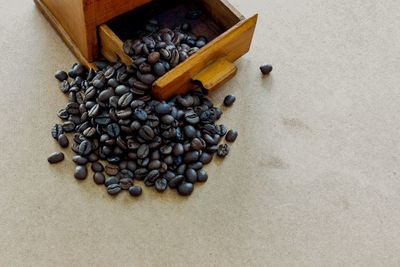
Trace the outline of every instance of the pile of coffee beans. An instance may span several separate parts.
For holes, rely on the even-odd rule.
[[[74,175],[77,180],[87,179],[89,163],[93,174],[93,179],[96,184],[105,185],[108,193],[113,196],[126,189],[132,196],[139,196],[143,191],[137,181],[142,181],[145,186],[153,187],[161,193],[168,188],[176,189],[180,195],[186,196],[192,193],[195,183],[207,181],[208,176],[203,167],[212,161],[215,154],[220,157],[228,156],[230,149],[228,144],[219,144],[225,138],[227,142],[234,142],[238,135],[236,130],[228,130],[224,125],[216,123],[222,114],[221,109],[214,106],[210,99],[199,92],[192,92],[183,96],[177,96],[166,102],[155,100],[151,94],[151,85],[155,78],[153,74],[139,71],[140,66],[127,66],[121,63],[112,64],[102,61],[97,63],[98,71],[88,70],[81,64],[74,64],[69,72],[59,71],[54,75],[60,82],[60,91],[69,96],[67,105],[56,113],[63,122],[54,125],[51,130],[51,136],[64,148],[70,144],[67,134],[73,138],[71,149],[77,154],[72,158],[76,166]],[[161,51],[162,47],[156,45],[148,51],[148,58],[141,64],[164,64],[161,58],[150,56],[155,50]],[[57,152],[50,155],[48,159],[49,163],[57,163],[64,159],[63,153]],[[226,106],[232,105],[235,100],[235,96],[227,96],[224,102]],[[174,35],[171,35],[172,41],[159,35],[161,39],[174,43]],[[143,44],[141,52],[148,46]],[[174,53],[179,52],[177,47]]]
[[[132,68],[136,70],[136,78],[143,84],[142,87],[146,87],[153,83],[156,79],[162,76],[195,53],[201,48],[206,45],[208,41],[206,37],[202,36],[196,36],[190,32],[192,28],[190,22],[185,22],[173,30],[168,28],[159,29],[159,22],[153,18],[146,23],[141,37],[135,40],[127,40],[124,44],[124,52],[132,58],[133,62]],[[196,18],[200,14],[197,12],[188,13],[191,19]]]

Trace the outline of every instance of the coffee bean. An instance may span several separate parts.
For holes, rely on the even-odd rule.
[[[230,129],[226,135],[225,140],[228,142],[235,142],[236,138],[237,140],[238,132],[234,129],[231,130]]]
[[[165,103],[158,103],[160,104],[156,105],[155,110],[158,114],[162,115],[167,114],[171,112],[172,108],[169,104]]]
[[[194,138],[191,142],[191,147],[192,149],[197,151],[200,150],[204,149],[206,145],[204,140],[198,138]]]
[[[236,101],[236,97],[232,95],[227,95],[224,99],[224,105],[228,107],[234,105],[232,104]]]
[[[126,86],[124,85],[120,85],[116,87],[115,92],[116,95],[121,96],[127,93],[129,93],[129,88]]]
[[[210,163],[212,160],[213,156],[211,154],[204,152],[202,152],[201,157],[200,155],[199,161],[203,163],[204,165]]]
[[[147,175],[144,180],[144,182],[146,186],[150,186],[154,185],[155,182],[160,175],[159,171],[157,170],[154,170],[150,171]]]
[[[158,62],[154,64],[153,69],[155,74],[159,76],[163,76],[166,72],[167,71],[163,63],[159,62]]]
[[[88,160],[91,162],[95,162],[99,160],[99,156],[95,153],[91,153],[90,155],[89,153]]]
[[[119,181],[118,177],[114,176],[110,176],[107,180],[106,178],[105,185],[107,188],[110,185],[114,184],[118,184],[119,182]]]
[[[185,179],[183,175],[178,175],[170,179],[169,183],[169,187],[173,189],[178,187],[179,185],[183,183],[184,179]]]
[[[144,126],[139,130],[139,134],[144,140],[149,141],[153,140],[153,139],[155,136],[155,134],[152,128],[146,125]]]
[[[181,23],[180,29],[185,32],[187,32],[191,31],[192,28],[190,24],[186,22],[182,24]]]
[[[187,167],[190,169],[198,170],[202,168],[203,168],[203,163],[199,161],[197,161],[197,162],[189,164],[188,165]]]
[[[194,187],[192,183],[188,183],[187,182],[180,184],[178,187],[178,193],[183,196],[189,196],[193,191]]]
[[[65,148],[68,147],[69,143],[69,141],[66,135],[64,134],[60,134],[62,135],[59,135],[58,139],[58,143],[61,147]]]
[[[152,65],[159,61],[160,57],[160,53],[158,52],[153,52],[149,54],[148,59],[148,63]]]
[[[217,156],[218,155],[220,157],[226,157],[229,153],[230,150],[228,145],[226,144],[222,144],[218,146]]]
[[[103,172],[104,170],[104,166],[99,162],[93,162],[91,166],[91,168],[93,171],[94,172]]]
[[[168,145],[166,145],[160,148],[160,152],[164,155],[168,155],[171,154],[173,149],[172,146]]]
[[[92,146],[90,142],[86,140],[82,142],[81,142],[79,146],[79,154],[84,156],[89,155],[92,150]]]
[[[137,108],[136,110],[135,108],[134,115],[138,120],[143,121],[147,120],[148,115],[147,114],[143,109]]]
[[[267,75],[273,70],[273,67],[270,65],[264,65],[260,67],[260,69],[262,73],[262,74]]]
[[[105,171],[107,175],[112,176],[113,176],[117,175],[119,171],[119,167],[113,164],[107,164],[105,167]]]
[[[150,170],[159,169],[161,166],[161,162],[158,160],[154,160],[149,163],[148,167]]]
[[[55,124],[51,130],[51,133],[54,139],[58,140],[58,137],[62,134],[64,133],[64,129],[63,129],[62,125],[58,124]]]
[[[133,184],[133,179],[129,178],[122,178],[121,180],[120,178],[119,184],[121,188],[121,189],[126,190],[128,190]]]
[[[54,164],[60,162],[64,160],[64,154],[61,152],[55,152],[51,154],[50,154],[48,158],[48,162],[51,164]]]
[[[218,135],[220,135],[222,137],[226,135],[228,130],[227,129],[222,123],[220,126],[219,124]]]
[[[185,118],[186,122],[193,125],[193,124],[197,124],[200,120],[199,116],[193,111],[187,111],[185,114]]]
[[[186,181],[187,181],[193,184],[194,183],[197,181],[197,174],[195,170],[191,169],[186,169],[185,173]]]
[[[147,144],[143,144],[138,148],[137,153],[137,155],[139,159],[142,159],[147,157],[149,153],[149,148]]]
[[[62,126],[64,131],[66,132],[70,132],[74,131],[75,127],[75,124],[74,123],[70,121],[65,121],[67,122],[64,122]]]
[[[147,85],[151,85],[155,80],[156,79],[154,75],[152,74],[143,74],[139,72],[137,72],[137,76],[140,81]]]
[[[74,177],[79,180],[83,180],[86,179],[88,172],[87,173],[87,168],[85,166],[81,165],[77,165],[75,168]]]
[[[56,70],[55,77],[56,79],[60,81],[60,82],[68,79],[68,76],[66,72],[64,71],[58,70],[57,72]]]
[[[105,178],[104,174],[100,172],[96,172],[95,174],[94,172],[93,178],[95,183],[99,185],[101,185],[105,183]]]
[[[155,181],[155,189],[159,192],[163,192],[167,189],[168,185],[168,181],[164,178],[160,178]]]
[[[193,151],[186,153],[184,157],[184,161],[185,163],[189,163],[196,162],[199,158],[200,155],[198,151]]]
[[[108,186],[107,185],[107,190],[108,194],[112,195],[116,195],[121,192],[122,189],[121,188],[118,184],[112,184]]]
[[[206,182],[208,180],[208,176],[207,172],[203,169],[199,170],[197,172],[197,181],[200,182]]]
[[[120,134],[120,126],[116,123],[112,123],[107,126],[107,134],[112,137],[118,137]]]
[[[188,138],[195,138],[196,136],[196,130],[193,126],[189,125],[187,126],[185,126],[184,129],[185,136]]]
[[[129,192],[131,196],[137,197],[141,195],[142,193],[142,188],[139,186],[132,186],[129,188]]]

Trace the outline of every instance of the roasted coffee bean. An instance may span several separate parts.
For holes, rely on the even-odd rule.
[[[63,92],[65,94],[69,92],[70,86],[69,82],[66,80],[65,80],[61,82],[59,86],[61,92]]]
[[[48,158],[48,162],[51,164],[54,164],[60,162],[64,160],[64,154],[61,152],[55,152],[51,154],[50,154]]]
[[[66,72],[64,71],[58,70],[57,72],[56,70],[55,77],[56,79],[60,81],[60,82],[68,79],[68,76]]]
[[[52,127],[51,132],[51,133],[54,139],[58,140],[58,137],[62,134],[64,133],[64,129],[63,129],[62,125],[58,124],[56,124]]]
[[[149,54],[148,59],[148,63],[152,65],[159,61],[160,59],[160,53],[158,52],[153,52]]]
[[[154,64],[153,69],[155,74],[159,76],[163,76],[166,72],[167,70],[164,65],[163,63],[159,62],[158,62]]]
[[[118,101],[118,105],[122,108],[124,108],[128,107],[131,103],[133,99],[133,97],[132,93],[129,93],[129,92],[125,94],[120,97]]]
[[[180,29],[184,32],[190,32],[192,28],[190,24],[186,22],[182,24],[181,23]]]
[[[201,157],[200,155],[199,161],[203,163],[204,165],[210,163],[212,160],[213,156],[211,154],[204,152],[202,152]]]
[[[96,172],[95,174],[94,172],[93,178],[94,182],[99,185],[101,185],[105,183],[105,178],[104,174],[100,172]]]
[[[133,183],[133,179],[129,178],[122,178],[121,180],[120,178],[119,184],[121,188],[121,189],[126,190],[128,190],[131,186],[132,188]]]
[[[182,144],[178,143],[177,142],[174,146],[173,151],[174,156],[179,156],[183,154],[184,152],[184,148]]]
[[[188,183],[187,182],[180,184],[178,187],[178,193],[183,196],[188,196],[193,192],[194,188],[193,184],[192,183]]]
[[[71,102],[66,105],[66,109],[69,114],[80,114],[79,105],[80,104],[73,102]]]
[[[97,154],[93,153],[91,153],[90,155],[89,153],[88,160],[91,162],[95,162],[99,160],[99,158]]]
[[[103,90],[99,95],[98,99],[99,101],[104,103],[107,102],[110,97],[114,96],[114,90],[110,88],[109,89]]]
[[[116,195],[121,192],[122,189],[121,188],[118,184],[112,184],[108,186],[107,185],[107,190],[108,194],[112,195]]]
[[[236,97],[232,95],[227,95],[224,99],[223,104],[224,102],[224,105],[228,107],[234,105],[232,104],[236,101]]]
[[[182,164],[178,166],[176,170],[176,173],[180,175],[183,175],[185,172],[186,168],[186,164]]]
[[[203,163],[199,161],[197,161],[197,162],[189,164],[188,165],[187,167],[190,169],[198,170],[202,168],[203,168]]]
[[[164,145],[166,146],[162,146],[160,149],[160,152],[164,155],[168,155],[172,153],[173,149],[172,146],[168,145]]]
[[[61,119],[64,120],[68,119],[69,115],[69,113],[65,110],[67,109],[62,109],[57,112],[57,116]]]
[[[207,172],[203,169],[199,170],[197,172],[197,181],[200,182],[206,182],[208,180],[208,176]]]
[[[151,161],[148,165],[148,169],[152,170],[157,169],[159,169],[161,166],[161,162],[158,160],[155,160]]]
[[[155,80],[156,79],[154,75],[149,73],[143,74],[139,72],[137,72],[137,76],[140,81],[147,85],[151,85]]]
[[[197,172],[195,170],[191,169],[186,169],[185,173],[186,181],[190,182],[191,183],[195,183],[197,180]]]
[[[79,155],[76,155],[75,157],[74,155],[72,159],[75,164],[79,165],[83,165],[87,164],[88,160],[88,159]]]
[[[155,181],[155,189],[159,192],[163,192],[167,189],[168,185],[168,181],[164,178],[160,178]]]
[[[194,138],[191,142],[191,147],[192,149],[197,151],[200,150],[204,149],[206,145],[204,140],[198,138]]]
[[[136,110],[135,108],[134,114],[135,118],[136,118],[141,121],[143,121],[147,120],[148,116],[146,112],[142,109],[138,108]]]
[[[112,123],[107,126],[107,134],[112,137],[114,137],[114,138],[119,136],[120,134],[120,126],[116,123]]]
[[[127,93],[129,93],[129,88],[126,86],[124,85],[120,85],[116,87],[115,92],[116,95],[121,96]]]
[[[219,124],[218,131],[218,135],[220,135],[222,137],[226,135],[228,131],[226,127],[222,124],[220,126]]]
[[[196,130],[193,126],[189,125],[187,126],[185,126],[184,129],[185,136],[188,138],[195,138],[196,136]]]
[[[79,154],[84,156],[89,155],[92,150],[92,146],[90,142],[86,140],[82,142],[79,145]]]
[[[180,184],[182,184],[185,178],[183,175],[178,175],[170,179],[169,183],[169,187],[175,189],[173,188],[177,188]]]
[[[68,147],[69,143],[69,141],[66,135],[64,134],[60,134],[62,135],[59,135],[58,139],[58,143],[61,147],[65,148]]]
[[[143,144],[138,148],[137,153],[137,155],[139,159],[143,159],[147,157],[149,154],[149,148],[147,144]]]
[[[62,125],[62,127],[65,133],[66,132],[70,132],[74,131],[74,130],[76,126],[74,125],[76,124],[71,121],[65,121]]]
[[[152,128],[146,125],[144,126],[139,130],[139,134],[144,140],[149,141],[153,140],[155,136],[155,134]]]
[[[184,162],[186,163],[190,163],[195,162],[199,159],[200,155],[198,151],[193,151],[186,153],[184,157]]]
[[[111,164],[107,164],[105,167],[105,171],[107,175],[112,176],[113,176],[117,175],[119,171],[119,167],[117,165]]]
[[[147,175],[144,180],[144,182],[146,186],[150,186],[154,185],[155,182],[160,175],[159,171],[157,170],[154,170],[150,171]]]
[[[139,186],[132,186],[129,188],[129,192],[131,196],[137,197],[141,195],[142,193],[142,188]]]
[[[261,72],[263,73],[261,74],[268,75],[273,69],[272,65],[264,65],[260,67]]]
[[[91,168],[93,171],[94,172],[103,172],[104,170],[104,166],[99,162],[93,162],[91,166]]]
[[[114,184],[118,184],[119,182],[119,181],[118,177],[114,176],[110,176],[107,180],[106,178],[105,185],[107,188],[110,185]]]
[[[98,114],[99,116],[100,110],[100,106],[99,104],[95,104],[88,112],[88,116],[91,118],[96,117]]]
[[[200,120],[199,116],[193,111],[187,111],[185,114],[185,118],[186,122],[193,125],[193,124],[197,124]]]
[[[160,103],[156,105],[155,110],[158,114],[162,115],[167,114],[171,112],[172,108],[169,104],[165,103]]]
[[[234,129],[230,129],[232,130],[229,130],[225,137],[225,140],[228,142],[235,142],[236,138],[237,140],[238,132]]]
[[[133,172],[137,169],[137,164],[133,161],[128,161],[127,166],[126,168]]]
[[[83,180],[86,179],[88,173],[87,170],[86,166],[82,165],[77,165],[75,168],[74,177],[79,180]]]
[[[226,144],[222,144],[218,146],[217,156],[218,155],[220,157],[226,157],[229,153],[230,150],[228,145]]]

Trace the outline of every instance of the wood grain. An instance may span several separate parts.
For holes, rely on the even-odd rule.
[[[257,21],[258,14],[254,16],[246,20],[242,21],[208,44],[186,61],[182,63],[162,77],[156,81],[153,87],[153,94],[160,99],[167,99],[174,95],[184,93],[194,87],[192,79],[196,74],[200,72],[217,59],[224,58],[232,63],[247,52],[250,48],[251,43]]]
[[[38,8],[47,19],[49,22],[58,33],[59,35],[70,49],[80,62],[86,65],[87,67],[92,68],[94,67],[94,64],[90,63],[82,53],[80,49],[72,39],[61,24],[53,14],[47,7],[43,2],[42,0],[34,0],[35,3]]]
[[[223,84],[230,79],[236,74],[237,70],[236,65],[229,61],[224,58],[221,58],[216,61],[197,74],[192,78],[194,84],[198,84],[201,88],[205,90],[209,93],[219,88]]]

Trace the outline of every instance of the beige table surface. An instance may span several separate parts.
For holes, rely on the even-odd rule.
[[[49,153],[58,149],[48,130],[57,120],[55,112],[67,103],[53,76],[54,70],[67,68],[76,60],[30,0],[0,0],[0,180],[0,266],[399,266],[400,262],[400,39],[400,5],[398,0],[338,0],[334,1],[300,0],[230,0],[246,17],[259,11],[260,17],[252,51],[238,62],[239,71],[237,76],[212,97],[218,105],[226,94],[233,93],[238,99],[233,108],[226,110],[223,121],[227,126],[238,128],[240,135],[226,161],[216,161],[207,167],[210,178],[206,184],[197,187],[191,198],[180,198],[172,191],[162,195],[146,189],[142,198],[134,199],[123,193],[115,199],[108,196],[103,187],[95,186],[91,178],[79,183],[72,176],[71,152],[66,153],[67,160],[57,166],[49,166],[46,160]],[[275,68],[270,78],[261,78],[258,68],[262,63],[272,63]]]

